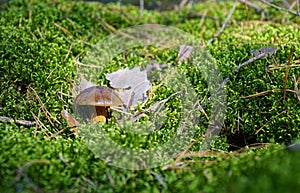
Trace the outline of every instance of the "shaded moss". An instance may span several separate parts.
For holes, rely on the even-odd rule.
[[[280,13],[270,8],[265,8],[269,14],[265,17],[249,8],[247,20],[244,4],[238,4],[233,16],[223,32],[207,47],[217,63],[224,78],[240,64],[252,58],[250,51],[265,46],[277,46],[278,50],[273,56],[256,61],[238,72],[226,86],[227,98],[227,110],[222,134],[215,143],[213,148],[226,151],[230,145],[241,146],[256,142],[270,142],[276,144],[257,150],[249,149],[241,153],[222,153],[210,152],[210,156],[190,158],[196,163],[185,163],[178,170],[172,169],[163,170],[159,168],[140,171],[121,170],[96,157],[80,138],[76,138],[60,115],[62,108],[72,109],[72,84],[76,71],[75,58],[83,58],[92,45],[96,43],[114,30],[145,23],[158,23],[177,27],[196,36],[201,41],[208,41],[220,28],[233,3],[212,3],[196,4],[192,9],[196,15],[189,14],[188,9],[160,13],[153,11],[145,11],[143,17],[139,17],[139,9],[132,6],[125,6],[122,14],[118,5],[94,3],[59,1],[10,1],[0,13],[0,115],[21,119],[34,120],[34,115],[38,116],[46,128],[28,128],[13,124],[0,124],[0,192],[29,192],[42,190],[46,192],[129,192],[135,190],[139,192],[192,192],[197,191],[210,192],[281,191],[290,192],[300,186],[293,181],[299,160],[298,154],[291,154],[282,150],[281,144],[299,138],[300,110],[296,107],[299,102],[294,93],[287,93],[287,100],[283,103],[283,91],[271,93],[264,96],[245,99],[241,97],[265,91],[283,88],[285,70],[267,70],[268,65],[282,65],[287,63],[291,45],[295,47],[293,60],[299,59],[299,18]],[[165,128],[150,140],[143,137],[137,138],[133,135],[125,135],[123,130],[107,128],[112,136],[129,146],[141,148],[155,146],[151,140],[162,142],[169,140],[168,131],[174,131],[176,120],[180,115],[179,101],[174,99],[168,107],[170,119]],[[208,93],[205,82],[198,70],[188,65],[179,65],[194,87],[200,98],[207,98]],[[117,55],[115,63],[109,65],[99,76],[99,83],[106,83],[104,75],[118,69],[122,65],[132,65],[140,61],[133,56],[123,57]],[[155,55],[155,59],[161,61],[168,60],[175,66],[176,53],[171,51],[166,53],[162,50],[150,49]],[[150,103],[166,98],[171,90],[166,86],[156,90]],[[202,135],[208,124],[205,116],[201,115],[195,139]],[[292,75],[300,76],[298,68],[290,68],[287,89],[294,89]],[[53,116],[51,124],[41,108],[46,107]],[[191,151],[199,151],[202,147],[200,142],[191,147]],[[203,108],[209,114],[210,110],[208,105]],[[280,189],[288,185],[293,189]],[[43,103],[38,101],[35,91]],[[239,142],[233,140],[237,135]],[[47,138],[45,133],[53,138]],[[279,186],[273,186],[275,181]],[[261,131],[255,134],[262,127]]]

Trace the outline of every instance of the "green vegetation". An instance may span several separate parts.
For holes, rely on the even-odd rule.
[[[280,12],[262,5],[268,14],[259,13],[239,2],[234,13],[223,32],[207,47],[219,67],[224,79],[239,65],[253,57],[249,51],[259,49],[263,46],[276,46],[278,49],[274,55],[258,60],[241,69],[226,86],[227,104],[225,120],[222,132],[213,145],[212,150],[205,152],[204,156],[195,155],[201,148],[201,142],[197,141],[208,125],[206,117],[201,113],[196,135],[190,140],[196,142],[189,150],[190,156],[175,161],[166,166],[137,171],[116,168],[96,156],[86,145],[83,139],[77,136],[60,114],[62,108],[72,112],[72,85],[76,72],[76,59],[81,60],[94,44],[116,30],[141,24],[156,23],[176,27],[190,33],[205,43],[220,29],[233,3],[211,2],[196,4],[190,11],[187,7],[180,11],[159,12],[146,10],[141,18],[138,7],[126,5],[121,12],[118,4],[103,4],[94,2],[60,1],[23,1],[13,0],[0,6],[0,116],[6,116],[18,120],[38,121],[38,124],[30,127],[15,123],[1,122],[0,127],[0,192],[293,192],[299,188],[300,166],[300,153],[285,151],[285,144],[299,139],[300,111],[299,100],[294,92],[286,92],[286,101],[282,100],[286,68],[272,70],[270,67],[276,65],[287,65],[292,46],[294,47],[291,65],[299,65],[300,53],[299,35],[300,18],[284,12]],[[122,130],[112,123],[103,126],[110,136],[121,144],[134,148],[153,148],[169,140],[171,132],[176,132],[177,121],[182,111],[178,100],[174,97],[166,107],[169,118],[164,128],[150,137],[139,137]],[[176,63],[177,53],[171,50],[162,50],[149,47],[144,54],[153,54],[156,60],[168,62],[183,70],[201,99],[206,102],[209,94],[206,83],[200,73],[192,65]],[[132,55],[118,56],[99,75],[99,84],[108,84],[104,74],[141,62]],[[153,83],[153,96],[146,106],[170,96],[170,87]],[[300,77],[299,66],[290,68],[287,83],[287,90],[294,90],[294,77]],[[263,95],[244,98],[242,97],[261,93],[266,91],[271,91]],[[206,105],[203,109],[210,115],[210,106]],[[152,120],[144,119],[140,124],[145,124]]]

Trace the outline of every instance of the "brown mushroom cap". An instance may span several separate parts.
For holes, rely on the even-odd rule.
[[[76,105],[85,105],[94,106],[105,107],[116,106],[120,106],[124,104],[123,102],[114,90],[108,87],[104,86],[93,86],[85,89],[76,97],[75,102]]]

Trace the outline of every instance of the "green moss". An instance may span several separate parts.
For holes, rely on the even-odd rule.
[[[232,3],[217,3],[211,2],[196,4],[190,13],[186,7],[181,11],[169,11],[160,13],[156,11],[145,11],[143,17],[139,17],[139,8],[131,6],[123,6],[123,14],[119,9],[119,5],[81,2],[57,1],[13,1],[1,6],[0,19],[0,116],[5,116],[34,121],[36,115],[43,125],[37,128],[5,123],[0,125],[0,192],[134,192],[234,192],[255,192],[259,191],[272,192],[290,192],[299,188],[297,177],[299,154],[283,151],[282,144],[299,138],[300,110],[297,106],[299,102],[294,93],[287,93],[287,99],[283,103],[283,91],[275,92],[262,96],[245,99],[241,97],[270,90],[283,89],[285,70],[268,70],[268,65],[284,65],[288,60],[291,46],[294,46],[293,60],[300,59],[299,30],[300,19],[261,5],[269,13],[264,17],[250,8],[247,17],[244,5],[239,3],[230,21],[223,32],[206,48],[213,56],[224,78],[240,64],[252,58],[250,51],[265,46],[276,46],[278,49],[274,55],[257,61],[241,69],[226,86],[227,100],[227,109],[222,133],[213,144],[213,148],[219,151],[208,151],[206,157],[195,157],[183,159],[184,163],[176,168],[167,169],[157,168],[139,171],[123,170],[110,166],[109,162],[99,159],[86,145],[83,139],[76,137],[60,115],[61,109],[72,109],[72,84],[76,71],[75,59],[82,59],[93,45],[116,29],[120,29],[144,23],[155,23],[174,26],[192,34],[201,41],[207,41],[219,30],[227,14],[231,10]],[[127,147],[138,149],[153,148],[168,141],[176,131],[181,114],[184,110],[180,104],[180,99],[175,97],[165,106],[169,118],[164,127],[152,136],[137,136],[110,124],[103,126],[111,137]],[[210,104],[206,104],[209,93],[201,72],[193,66],[176,63],[177,51],[150,47],[140,52],[144,54],[153,54],[156,61],[166,61],[182,70],[194,88],[199,98],[203,99],[205,113],[211,114]],[[147,59],[142,60],[134,54],[116,56],[99,75],[99,84],[109,84],[105,79],[105,74],[138,63],[142,65]],[[146,107],[169,96],[174,87],[167,85],[159,86],[159,82],[153,82],[154,92]],[[272,143],[272,145],[259,149],[247,149],[241,152],[225,153],[231,145],[242,146],[256,142]],[[208,124],[206,117],[201,113],[195,136],[191,141],[198,139],[202,135]],[[288,89],[294,89],[293,75],[300,77],[299,67],[289,69]],[[201,140],[189,149],[195,153],[202,149]],[[141,123],[146,127],[150,120],[144,119]],[[45,114],[44,109],[48,110],[52,116]],[[292,189],[280,189],[287,186]]]

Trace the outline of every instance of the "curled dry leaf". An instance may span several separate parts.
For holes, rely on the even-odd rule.
[[[146,92],[151,88],[151,84],[149,80],[147,78],[147,74],[146,70],[142,71],[140,71],[139,67],[136,67],[132,69],[125,68],[127,69],[119,70],[117,71],[106,75],[106,79],[110,81],[110,86],[116,89],[116,93],[117,92],[119,96],[127,107],[136,107],[138,102],[142,102],[146,100],[148,98]]]
[[[70,127],[75,127],[79,126],[79,122],[75,120],[71,114],[65,110],[62,110],[61,113],[62,117],[66,119],[67,122]]]

